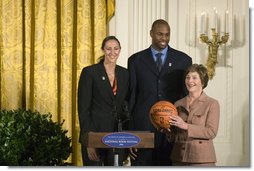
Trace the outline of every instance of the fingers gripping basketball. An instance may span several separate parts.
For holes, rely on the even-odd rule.
[[[155,128],[161,128],[166,129],[170,128],[170,123],[169,125],[170,118],[170,114],[177,115],[178,115],[177,109],[176,108],[171,102],[167,101],[161,101],[157,102],[152,106],[150,110],[149,115],[151,122]]]

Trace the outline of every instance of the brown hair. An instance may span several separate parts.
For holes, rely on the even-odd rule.
[[[102,43],[101,49],[103,50],[107,41],[112,40],[114,40],[118,42],[120,49],[121,47],[121,45],[119,40],[114,36],[109,36],[105,37]]]
[[[193,64],[186,70],[185,74],[185,78],[189,72],[197,72],[199,74],[203,87],[202,87],[203,89],[207,87],[209,79],[208,74],[207,68],[204,65],[200,64]]]

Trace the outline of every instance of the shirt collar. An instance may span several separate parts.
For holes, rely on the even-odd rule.
[[[158,53],[160,52],[156,50],[151,46],[151,50],[154,57],[157,53]],[[160,53],[162,53],[163,57],[167,52],[168,48],[168,45],[167,47],[163,49]]]

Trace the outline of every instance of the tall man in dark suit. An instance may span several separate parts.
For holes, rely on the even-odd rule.
[[[172,48],[168,45],[170,38],[170,25],[164,20],[158,19],[153,24],[150,33],[152,40],[152,44],[149,48],[134,54],[128,60],[128,67],[130,74],[130,94],[129,107],[131,115],[130,128],[132,130],[147,131],[151,131],[155,133],[155,149],[131,149],[131,164],[134,166],[171,166],[170,155],[173,144],[168,142],[166,136],[154,128],[149,119],[149,110],[153,104],[161,100],[166,100],[173,103],[186,95],[184,84],[184,70],[188,68],[192,63],[192,59],[186,54]]]

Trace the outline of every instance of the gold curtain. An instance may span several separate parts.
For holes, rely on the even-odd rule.
[[[55,121],[61,122],[65,119],[64,126],[72,140],[73,152],[69,159],[74,165],[81,166],[82,162],[80,147],[78,142],[79,128],[77,109],[77,86],[82,68],[88,65],[95,63],[102,54],[100,48],[102,40],[107,34],[107,23],[114,13],[114,0],[30,0],[0,0],[0,109],[12,109],[23,108],[35,110],[44,113],[51,113]]]

